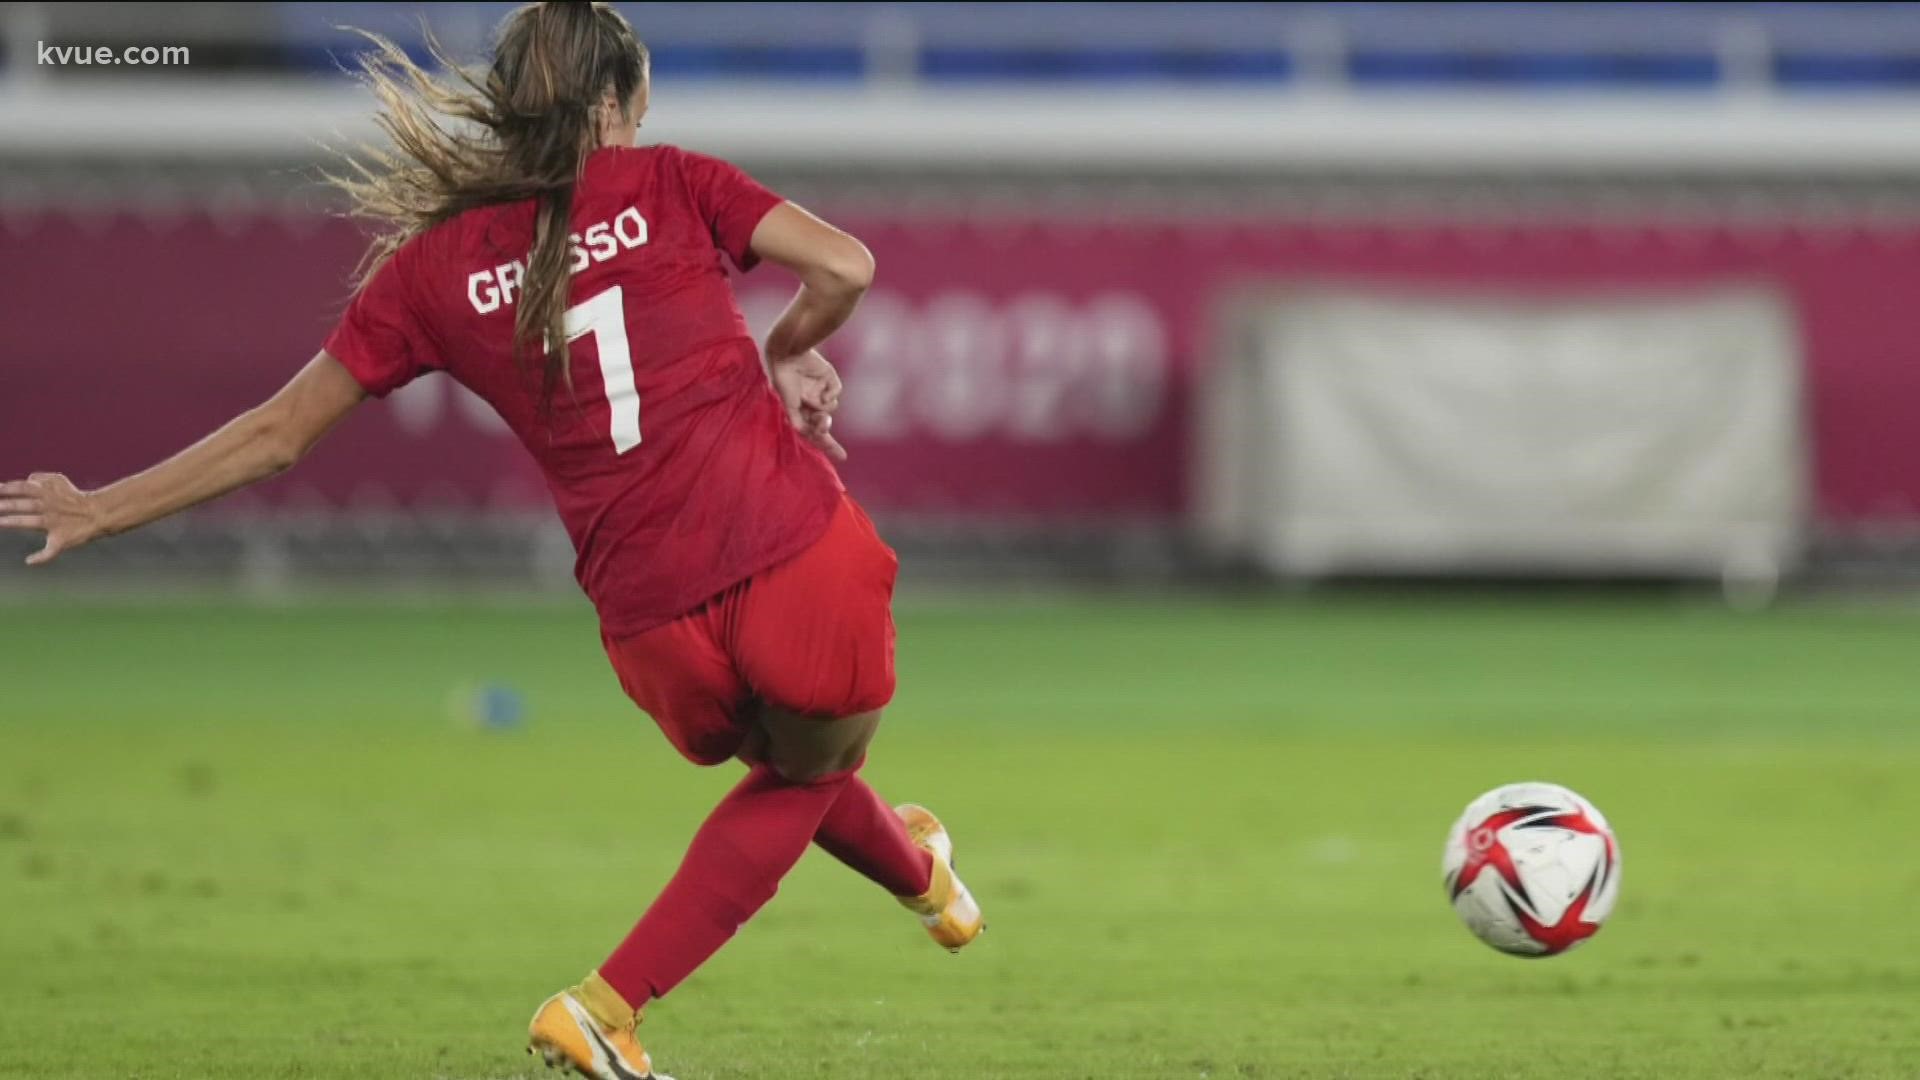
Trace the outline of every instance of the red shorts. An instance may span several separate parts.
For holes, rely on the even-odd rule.
[[[895,633],[891,605],[899,560],[851,497],[845,496],[825,535],[797,556],[732,587],[678,620],[624,639],[602,638],[624,690],[687,759],[701,765],[717,765],[735,756],[762,702],[803,715],[836,718],[883,708],[895,690]]]

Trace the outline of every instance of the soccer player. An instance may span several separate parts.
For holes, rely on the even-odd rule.
[[[576,578],[596,609],[608,658],[624,689],[686,759],[704,767],[740,759],[748,770],[700,827],[676,873],[622,941],[579,982],[541,1003],[529,1027],[529,1051],[597,1080],[643,1080],[657,1075],[634,1033],[642,1012],[717,952],[766,902],[812,843],[894,894],[940,945],[958,951],[981,932],[981,911],[953,871],[951,841],[938,819],[920,806],[889,807],[859,776],[870,740],[895,687],[891,601],[898,564],[831,465],[845,454],[830,431],[842,384],[817,347],[849,319],[875,271],[867,248],[721,160],[668,146],[637,147],[636,130],[649,102],[649,57],[628,23],[606,3],[529,4],[502,23],[489,71],[450,82],[431,76],[381,38],[362,64],[395,150],[375,153],[339,182],[361,213],[383,223],[345,313],[312,360],[274,396],[158,466],[90,492],[51,472],[0,485],[0,527],[45,533],[32,565],[206,502],[292,467],[347,413],[430,372],[444,372],[491,404],[541,467],[577,552]],[[794,272],[801,288],[759,349],[737,309],[722,260],[745,272],[765,260]]]

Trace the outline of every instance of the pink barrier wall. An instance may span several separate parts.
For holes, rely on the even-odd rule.
[[[1316,279],[1556,288],[1738,280],[1770,282],[1794,300],[1804,332],[1818,510],[1831,524],[1920,514],[1920,225],[1807,232],[1766,227],[1360,226],[1300,222],[1069,224],[878,218],[837,215],[876,251],[881,275],[865,309],[831,351],[850,382],[841,434],[854,456],[844,471],[858,494],[877,510],[1036,516],[1167,516],[1184,508],[1188,414],[1194,375],[1209,356],[1215,299],[1235,283]],[[346,222],[61,216],[0,225],[0,474],[58,467],[85,483],[111,478],[177,448],[271,390],[314,352],[327,329],[361,238]],[[229,506],[252,503],[545,505],[539,480],[485,411],[437,376],[354,418],[296,472]],[[740,282],[743,305],[762,327],[788,293],[779,272],[762,270]]]

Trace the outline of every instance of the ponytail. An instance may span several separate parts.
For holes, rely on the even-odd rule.
[[[565,321],[570,281],[570,221],[574,192],[586,156],[592,151],[602,106],[609,97],[623,115],[642,83],[647,55],[628,22],[608,4],[560,0],[522,6],[502,24],[490,70],[482,78],[459,68],[429,39],[429,53],[459,84],[447,86],[422,69],[391,41],[367,33],[374,49],[361,59],[360,75],[382,104],[378,122],[396,149],[366,151],[371,164],[348,160],[349,175],[328,178],[349,196],[355,216],[372,219],[382,227],[358,273],[356,283],[363,286],[394,251],[421,232],[476,207],[533,199],[538,206],[521,299],[515,313],[514,352],[519,360],[540,356],[543,408],[549,407],[557,383],[571,383]],[[441,119],[466,123],[467,130],[451,130]]]

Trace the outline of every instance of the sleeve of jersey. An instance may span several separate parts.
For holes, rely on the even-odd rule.
[[[681,150],[683,167],[695,199],[718,247],[743,272],[752,270],[760,261],[751,248],[752,234],[768,213],[785,200],[736,166],[717,158]]]
[[[344,315],[325,340],[323,349],[339,361],[371,396],[382,398],[440,365],[426,325],[409,299],[404,262],[398,256],[386,262],[354,297]]]

